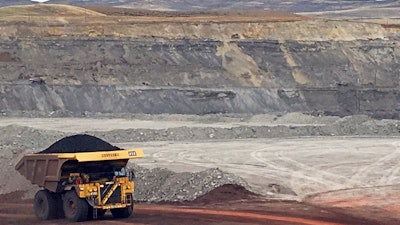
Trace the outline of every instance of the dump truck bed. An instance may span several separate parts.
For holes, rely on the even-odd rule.
[[[61,179],[63,169],[65,169],[69,163],[74,163],[75,165],[101,162],[102,165],[107,166],[107,164],[117,164],[121,166],[125,166],[129,159],[143,157],[143,151],[140,149],[128,149],[126,150],[100,151],[88,152],[66,153],[29,154],[25,154],[20,158],[15,167],[16,170],[33,184],[36,184],[51,191],[56,192],[58,184]]]

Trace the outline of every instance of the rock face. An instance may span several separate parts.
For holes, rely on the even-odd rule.
[[[4,40],[0,42],[0,109],[5,112],[24,111],[84,113],[89,112],[147,113],[151,114],[166,113],[193,114],[224,113],[273,113],[297,111],[311,113],[322,113],[333,115],[367,114],[371,116],[389,118],[399,118],[399,72],[400,44],[399,40],[310,41],[244,40],[222,41],[218,40],[178,39],[173,40],[159,39],[113,38],[76,38],[18,39],[11,41]],[[44,83],[30,83],[29,78],[42,78]]]
[[[247,12],[245,16],[237,12],[228,12],[219,15],[210,13],[192,15],[178,14],[173,17],[166,15],[151,16],[147,15],[114,16],[107,8],[99,12],[75,7],[46,4],[21,8],[4,8],[0,25],[0,110],[6,113],[32,112],[74,115],[89,113],[205,114],[220,113],[254,114],[296,112],[345,116],[355,114],[365,114],[381,118],[399,118],[399,83],[400,33],[397,25],[389,27],[378,24],[343,21],[315,20],[294,14],[265,11]]]
[[[233,87],[273,87],[294,88],[299,86],[310,87],[360,86],[386,88],[396,88],[398,84],[398,59],[400,55],[399,41],[391,40],[332,42],[324,41],[319,42],[259,40],[236,40],[227,42],[208,40],[173,40],[117,39],[86,39],[73,38],[69,39],[27,40],[5,41],[0,42],[0,77],[2,82],[25,83],[30,77],[42,77],[47,84],[80,85],[91,84],[132,86],[136,85],[163,86]]]

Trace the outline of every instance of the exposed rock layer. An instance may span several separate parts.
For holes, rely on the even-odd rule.
[[[145,113],[153,114],[164,113],[195,114],[222,113],[268,113],[296,111],[337,115],[365,114],[385,118],[399,117],[399,62],[400,54],[399,41],[391,40],[332,42],[313,42],[258,40],[239,40],[226,42],[207,40],[180,40],[106,39],[68,39],[61,39],[4,41],[0,43],[0,76],[3,83],[0,87],[0,109],[4,111],[34,111],[49,112],[56,111],[78,113],[90,112]],[[28,84],[31,77],[42,78],[46,84]]]

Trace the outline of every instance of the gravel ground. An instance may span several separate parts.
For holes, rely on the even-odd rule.
[[[96,127],[87,131],[74,128],[77,132],[65,131],[57,131],[49,129],[52,119],[44,119],[31,125],[27,119],[25,125],[14,122],[7,123],[7,119],[23,120],[25,118],[1,118],[0,123],[0,150],[0,171],[7,171],[0,174],[0,180],[8,182],[0,182],[0,194],[10,193],[17,190],[26,191],[25,198],[31,198],[37,189],[16,172],[13,168],[20,154],[26,152],[38,152],[50,146],[55,142],[66,136],[82,133],[93,135],[111,143],[140,142],[163,141],[181,142],[188,141],[192,142],[205,141],[263,138],[274,138],[312,136],[339,136],[358,135],[381,136],[399,136],[399,120],[375,120],[365,116],[351,116],[342,118],[336,117],[317,117],[295,113],[285,115],[229,116],[199,116],[159,115],[136,115],[129,118],[123,117],[122,123],[134,120],[133,124],[121,129],[115,129],[110,125],[109,130],[99,131]],[[222,171],[216,167],[198,172],[175,172],[162,168],[145,168],[132,164],[137,178],[135,199],[139,201],[179,201],[192,200],[224,184],[237,184],[251,190],[245,180],[233,174]],[[152,127],[134,128],[135,124],[152,121],[160,126]],[[61,118],[65,125],[75,118]],[[282,186],[279,188],[292,192],[289,188]],[[84,121],[79,121],[82,127],[86,127]],[[275,187],[265,187],[273,190]],[[87,123],[94,123],[88,119]],[[104,121],[104,118],[97,118]]]

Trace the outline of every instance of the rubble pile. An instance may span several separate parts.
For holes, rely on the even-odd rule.
[[[233,174],[224,172],[217,168],[208,169],[203,171],[191,173],[188,172],[178,173],[165,169],[161,168],[147,169],[136,165],[132,165],[129,167],[135,171],[136,178],[134,200],[139,201],[164,202],[191,201],[210,192],[211,191],[219,187],[229,184],[235,185],[243,187],[244,190],[249,188],[248,184],[241,178]]]

